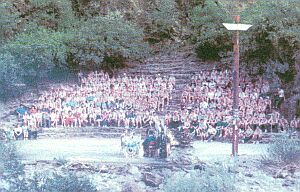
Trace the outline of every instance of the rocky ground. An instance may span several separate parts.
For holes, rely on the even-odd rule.
[[[235,167],[234,171],[236,184],[238,191],[248,191],[252,192],[263,191],[275,191],[282,192],[287,191],[296,192],[300,190],[300,172],[291,173],[289,170],[278,170],[262,167],[259,161],[261,157],[266,151],[268,145],[258,144],[241,144],[239,150],[239,157],[235,161],[230,155],[232,146],[228,143],[212,143],[194,142],[191,147],[185,148],[174,148],[170,157],[165,160],[154,159],[139,157],[131,159],[123,156],[120,152],[120,143],[118,139],[103,139],[83,138],[77,139],[44,139],[33,141],[26,141],[16,142],[23,159],[28,176],[36,172],[57,172],[74,171],[78,174],[88,176],[97,187],[99,191],[164,191],[165,181],[176,173],[182,172],[186,174],[192,171],[200,170],[206,167],[222,166],[227,167]]]

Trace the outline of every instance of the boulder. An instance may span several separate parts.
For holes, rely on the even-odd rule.
[[[289,176],[289,174],[288,170],[282,170],[276,174],[275,177],[275,178],[279,178],[284,179]]]
[[[125,182],[122,187],[122,192],[142,192],[146,190],[142,189],[142,187],[136,183],[132,182]]]
[[[100,173],[108,173],[109,171],[109,170],[108,166],[104,165],[100,166],[102,165],[98,166],[100,167],[99,171],[100,169]]]
[[[287,187],[293,186],[295,183],[295,181],[290,178],[287,179],[283,182],[282,186]]]
[[[253,173],[246,173],[245,176],[248,177],[253,177]]]
[[[198,170],[203,171],[205,170],[206,164],[202,162],[199,163],[198,162],[195,166],[194,164],[194,170]]]
[[[134,175],[141,173],[140,172],[137,166],[134,166],[130,165],[128,169],[128,173]]]
[[[67,165],[67,169],[73,171],[89,171],[98,172],[99,170],[95,167],[89,164],[84,163],[80,163],[74,162],[76,163],[71,163]]]
[[[137,168],[137,166],[133,166],[131,164],[128,168],[127,174],[128,173],[133,176],[134,180],[137,181],[141,181],[142,177],[141,171],[140,173],[138,166]]]
[[[143,180],[147,186],[156,187],[157,187],[163,182],[163,178],[160,175],[151,173],[150,172],[146,172],[144,173],[143,174]]]

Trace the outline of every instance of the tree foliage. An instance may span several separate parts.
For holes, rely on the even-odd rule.
[[[142,59],[147,57],[149,53],[149,48],[146,43],[143,42],[143,31],[136,26],[129,22],[124,19],[122,15],[118,12],[114,12],[106,16],[98,16],[94,18],[89,19],[83,22],[78,30],[75,35],[75,38],[69,43],[70,51],[72,55],[74,60],[81,65],[87,65],[92,64],[100,66],[106,58],[118,57],[136,59]],[[111,66],[112,69],[116,66]]]
[[[5,41],[13,36],[15,32],[16,27],[17,27],[19,13],[15,11],[12,1],[6,0],[0,0],[0,42],[1,44],[5,42]]]
[[[97,190],[95,186],[90,182],[90,180],[85,177],[81,177],[77,176],[74,172],[59,173],[53,172],[55,173],[50,173],[47,175],[44,173],[37,174],[37,173],[34,175],[32,180],[27,185],[31,192],[37,192],[72,192],[70,191],[78,192],[83,191],[96,192]]]
[[[16,150],[16,148],[14,144],[1,141],[0,142],[0,155],[1,153],[0,160],[0,190],[3,191],[26,191],[23,184],[24,184],[24,177],[23,179],[24,171],[24,166],[19,159],[19,156]]]
[[[222,26],[222,23],[229,20],[228,16],[225,11],[221,8],[217,2],[208,0],[203,3],[203,5],[199,5],[192,9],[191,20],[191,25],[193,32],[192,42],[196,45],[196,52],[198,57],[204,60],[219,60],[223,54],[228,52],[231,48],[231,38],[229,33],[226,28]]]
[[[159,53],[172,51],[179,45],[184,44],[188,38],[195,48],[196,55],[204,60],[219,60],[224,57],[232,56],[232,33],[228,31],[222,26],[222,22],[232,22],[229,12],[231,11],[225,8],[232,6],[232,2],[225,0],[153,0],[149,1],[135,0],[110,0],[106,1],[82,0],[32,0],[28,1],[0,0],[0,48],[2,61],[0,63],[1,85],[12,85],[28,79],[32,82],[36,78],[48,77],[52,70],[58,67],[65,69],[86,67],[91,68],[104,67],[110,69],[125,66],[124,63],[129,60],[141,60],[147,57],[154,50]],[[262,74],[272,77],[280,77],[283,83],[289,83],[293,81],[295,74],[295,56],[299,48],[299,4],[297,0],[278,0],[270,1],[258,0],[249,6],[248,1],[243,0],[241,6],[243,10],[241,22],[250,23],[254,26],[246,32],[241,33],[241,60],[245,69],[249,70],[253,75]]]
[[[6,86],[17,84],[23,80],[27,82],[34,82],[38,79],[48,77],[51,72],[58,67],[67,69],[68,68],[91,66],[112,68],[124,66],[125,59],[145,59],[149,54],[150,50],[148,46],[144,41],[144,36],[143,29],[129,21],[119,12],[110,12],[106,15],[91,15],[78,13],[78,1],[64,0],[33,0],[24,2],[24,8],[14,9],[14,0],[0,1],[1,19],[3,23],[0,28],[1,41],[5,42],[0,45],[3,60],[0,62],[1,66],[0,74],[3,74],[0,80],[3,85],[8,88],[13,88],[13,86]],[[115,64],[118,60],[119,64]],[[5,69],[10,66],[10,69]]]
[[[242,41],[243,47],[243,57],[247,64],[247,68],[253,69],[253,74],[266,74],[271,77],[275,75],[279,76],[283,83],[287,83],[292,82],[295,74],[295,70],[294,66],[295,62],[295,55],[300,46],[300,40],[299,36],[300,26],[300,6],[298,0],[280,0],[268,1],[258,0],[250,7],[244,11],[242,18],[246,23],[250,23],[253,25],[248,32],[244,33]]]
[[[150,25],[153,27],[152,32],[155,33],[163,34],[163,33],[168,36],[170,36],[172,32],[171,33],[172,28],[176,25],[178,25],[178,15],[179,17],[178,11],[175,0],[158,0],[154,9],[149,12],[149,17],[154,25]]]
[[[170,178],[166,182],[164,189],[164,191],[169,192],[180,192],[184,191],[201,192],[207,192],[214,191],[223,192],[232,191],[232,192],[236,191],[234,184],[234,174],[229,172],[225,167],[216,166],[218,167],[210,167],[205,170],[200,172],[194,171],[187,173],[183,172],[179,172],[175,174]]]
[[[295,58],[299,50],[300,12],[300,6],[298,0],[278,0],[270,1],[259,0],[255,1],[242,1],[239,5],[239,11],[242,11],[241,16],[241,23],[248,23],[254,25],[247,31],[241,33],[241,41],[240,45],[241,51],[241,61],[243,68],[253,75],[263,75],[272,79],[279,78],[283,84],[289,84],[293,82],[296,73],[295,66]],[[191,17],[192,41],[195,45],[195,50],[199,58],[206,60],[218,60],[223,57],[227,57],[231,55],[232,51],[232,40],[233,33],[226,30],[222,25],[223,22],[233,22],[232,18],[230,18],[233,13],[235,2],[220,0],[216,1],[212,0],[206,0],[204,3],[195,7],[191,11]]]
[[[279,167],[283,167],[289,165],[297,164],[300,160],[300,141],[287,138],[283,137],[285,138],[280,138],[276,139],[270,144],[268,149],[267,154],[264,155],[261,161],[261,163],[271,165],[275,165]]]

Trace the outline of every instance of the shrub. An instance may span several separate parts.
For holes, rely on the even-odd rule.
[[[298,140],[291,139],[285,138],[277,138],[279,139],[275,139],[273,143],[269,146],[267,154],[263,156],[262,161],[263,164],[284,165],[293,164],[297,165],[300,161],[300,141]]]
[[[8,192],[12,191],[25,192],[72,192],[87,191],[92,192],[97,190],[87,178],[81,178],[74,174],[75,173],[68,172],[62,175],[55,173],[50,176],[44,173],[42,174],[35,174],[33,178],[25,178],[24,166],[21,162],[16,148],[14,144],[10,142],[6,142],[0,141],[0,185],[0,191]],[[63,161],[62,159],[58,161]]]
[[[166,182],[164,191],[169,192],[180,192],[184,191],[197,192],[207,192],[216,191],[221,192],[236,191],[236,190],[233,184],[234,178],[234,173],[230,173],[226,168],[218,166],[220,167],[209,167],[202,172],[192,171],[188,173],[182,172],[174,174],[174,176],[168,179]]]
[[[23,177],[24,173],[24,165],[20,162],[18,154],[15,145],[10,142],[6,142],[0,141],[0,181],[2,181],[8,185],[3,190],[1,185],[0,190],[1,191],[6,191],[4,190],[11,191],[26,191],[26,187],[25,181]]]
[[[65,173],[67,174],[61,175],[63,174],[54,173],[50,176],[45,176],[45,174],[43,174],[35,175],[32,182],[30,184],[32,185],[29,187],[32,191],[47,192],[76,192],[87,191],[92,192],[97,191],[96,187],[86,178],[81,178],[74,173],[70,172]]]
[[[197,57],[203,59],[204,61],[211,60],[220,60],[220,56],[219,55],[220,49],[217,45],[213,45],[207,42],[206,42],[203,44],[198,45],[195,51],[197,55]]]

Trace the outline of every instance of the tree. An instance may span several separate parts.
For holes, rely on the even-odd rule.
[[[296,70],[295,69],[295,60],[296,54],[300,47],[300,38],[299,34],[300,28],[300,8],[298,0],[281,0],[267,1],[259,0],[243,12],[242,18],[244,21],[253,25],[242,37],[242,44],[244,44],[243,54],[243,58],[246,62],[246,68],[252,69],[252,74],[264,74],[271,78],[275,76],[279,76],[284,84],[293,82]]]
[[[80,65],[90,65],[100,67],[107,66],[108,68],[122,67],[124,59],[142,59],[148,56],[149,52],[149,48],[147,44],[143,42],[143,31],[136,26],[125,20],[119,12],[115,12],[105,16],[98,16],[94,18],[90,18],[83,22],[77,32],[74,41],[70,42],[69,47],[74,61]],[[115,62],[119,59],[120,62]]]
[[[15,83],[24,81],[33,83],[42,78],[48,78],[52,71],[58,68],[68,69],[68,68],[89,66],[104,67],[111,69],[124,66],[127,59],[143,59],[149,55],[150,50],[147,43],[144,42],[144,34],[142,29],[129,21],[119,12],[108,12],[107,15],[91,15],[82,13],[84,2],[78,1],[63,0],[59,1],[53,0],[34,0],[30,1],[26,1],[23,8],[14,8],[12,1],[1,1],[0,8],[1,14],[0,18],[3,20],[4,24],[0,26],[0,32],[2,43],[0,47],[3,59],[0,63],[0,74],[4,74],[0,79],[2,85],[12,90]],[[2,89],[1,93],[9,93]]]
[[[18,20],[18,12],[14,9],[12,1],[8,0],[0,0],[0,42],[2,44],[8,39],[14,36],[15,30],[17,26]]]
[[[203,5],[199,5],[192,9],[191,20],[190,24],[193,31],[192,42],[196,48],[195,50],[198,57],[204,60],[220,60],[223,54],[228,52],[232,47],[231,41],[231,37],[227,30],[221,24],[229,20],[228,14],[221,8],[217,2],[206,0]]]
[[[67,41],[71,39],[70,35],[63,32],[57,32],[51,29],[47,29],[43,27],[36,25],[36,23],[28,23],[24,28],[24,32],[19,34],[12,40],[5,44],[1,49],[13,56],[14,63],[10,62],[12,63],[7,67],[11,67],[10,71],[6,70],[5,73],[12,72],[7,76],[13,77],[33,83],[38,79],[47,77],[50,71],[57,66],[61,66],[66,65],[66,59],[67,49],[66,45]],[[18,73],[12,73],[14,69],[18,69]],[[2,66],[7,65],[3,63]]]

